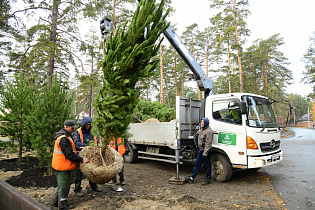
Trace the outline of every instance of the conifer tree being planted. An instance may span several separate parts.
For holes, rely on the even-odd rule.
[[[94,107],[96,111],[94,119],[92,123],[93,132],[98,134],[102,139],[103,146],[107,145],[110,140],[122,137],[126,134],[128,126],[132,120],[132,113],[139,100],[140,91],[137,87],[137,82],[145,79],[154,74],[154,70],[158,64],[159,60],[151,60],[157,53],[160,45],[157,41],[160,34],[164,32],[169,25],[165,20],[169,10],[163,14],[163,7],[166,0],[162,0],[160,4],[156,4],[155,0],[149,1],[142,0],[139,4],[128,27],[126,23],[118,29],[115,35],[111,34],[105,50],[105,57],[102,64],[103,76],[103,84],[94,103]],[[120,164],[113,165],[113,160],[108,153],[112,150],[105,146],[104,151],[100,152],[101,156],[105,157],[102,161],[108,177],[101,181],[94,178],[93,182],[104,183],[112,179],[111,175],[115,176],[121,170],[110,172],[111,167],[118,167]],[[96,168],[89,163],[85,164],[81,164],[80,168],[83,173],[85,171],[91,173],[91,169]],[[94,170],[90,177],[95,177],[99,173]],[[80,155],[85,155],[85,151],[89,148],[84,148]],[[90,175],[85,174],[86,178]]]
[[[118,138],[123,136],[132,119],[133,110],[139,101],[139,96],[140,92],[137,88],[136,83],[140,80],[144,80],[151,75],[158,64],[159,60],[150,60],[157,54],[160,43],[156,42],[161,33],[166,30],[169,24],[165,21],[166,14],[162,15],[164,2],[166,1],[162,0],[160,5],[156,8],[155,1],[141,1],[133,17],[128,29],[125,31],[125,24],[122,29],[117,31],[116,35],[109,37],[105,51],[105,57],[103,63],[103,85],[95,101],[94,106],[96,110],[95,118],[93,122],[93,127],[104,140],[104,146],[108,143],[112,137]]]

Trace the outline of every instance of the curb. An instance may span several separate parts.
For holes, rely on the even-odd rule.
[[[290,132],[290,133],[280,137],[282,138],[280,139],[287,138],[294,136],[295,133],[294,132]]]

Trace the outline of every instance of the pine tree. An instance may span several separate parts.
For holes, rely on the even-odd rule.
[[[52,75],[55,73],[61,75],[63,80],[67,80],[69,76],[69,69],[70,65],[76,66],[76,61],[81,61],[74,51],[73,46],[78,46],[81,41],[81,39],[78,33],[77,21],[79,10],[82,5],[81,0],[76,0],[71,2],[56,0],[50,1],[42,0],[37,2],[31,1],[25,1],[25,4],[17,4],[19,10],[13,11],[12,16],[18,21],[19,25],[18,29],[23,37],[17,40],[16,48],[12,50],[12,55],[11,59],[12,63],[11,69],[15,71],[22,71],[29,75],[30,78],[37,79],[39,80],[40,85],[48,84],[48,90],[52,80]],[[25,22],[23,21],[32,18],[32,21]]]
[[[113,137],[118,138],[126,134],[127,128],[132,119],[133,110],[139,99],[140,91],[136,85],[139,80],[143,81],[152,74],[158,63],[158,60],[151,61],[151,58],[156,55],[159,49],[159,44],[155,43],[161,33],[169,26],[165,20],[168,10],[163,16],[163,11],[164,1],[162,0],[158,7],[155,6],[155,1],[146,1],[142,0],[139,4],[135,12],[131,22],[127,30],[125,30],[126,24],[113,35],[109,39],[105,51],[105,56],[102,67],[103,71],[103,85],[95,101],[94,106],[96,110],[95,118],[93,121],[93,130],[103,137],[103,144],[106,145]]]
[[[11,8],[11,4],[9,0],[1,0],[0,3],[0,56],[0,88],[2,91],[5,78],[5,77],[7,73],[6,64],[8,63],[9,57],[9,53],[11,49],[14,38],[14,36],[18,37],[18,33],[16,33],[15,26],[16,25],[11,25],[9,24],[9,20],[13,18],[12,17],[9,13]]]
[[[233,57],[233,51],[231,50],[236,50],[239,76],[239,91],[244,93],[243,82],[243,74],[241,61],[242,43],[242,36],[248,35],[249,31],[246,27],[246,23],[244,19],[251,13],[245,8],[248,4],[248,0],[243,0],[239,1],[235,0],[229,1],[231,0],[211,0],[212,4],[209,6],[212,8],[222,9],[218,14],[211,19],[211,21],[214,25],[217,30],[216,33],[217,44],[222,50],[226,49],[227,55],[227,70],[229,80],[230,78],[232,66],[231,63],[232,62],[231,57]],[[230,84],[229,91],[233,89]],[[230,80],[231,84],[233,82]]]
[[[245,51],[243,56],[244,75],[246,79],[244,83],[244,89],[248,92],[269,96],[273,98],[283,98],[282,95],[284,95],[285,89],[292,79],[292,72],[286,67],[289,63],[286,61],[288,60],[284,55],[278,48],[284,44],[283,39],[279,37],[279,34],[276,34],[265,40],[260,39],[255,41],[253,45],[249,47],[247,51]]]
[[[27,121],[27,125],[28,130],[27,132],[30,136],[30,140],[32,144],[32,148],[36,151],[36,155],[40,161],[40,165],[46,165],[50,166],[53,153],[54,145],[55,141],[54,136],[55,133],[64,127],[64,121],[70,119],[74,120],[74,116],[71,113],[71,106],[73,99],[73,95],[69,95],[69,89],[67,84],[60,81],[62,80],[55,75],[54,74],[52,83],[49,91],[47,86],[41,90],[37,92],[33,99],[31,106],[32,111],[29,116]]]
[[[196,42],[197,33],[198,34],[200,33],[198,29],[198,24],[195,23],[191,25],[185,28],[187,29],[183,32],[183,33],[181,37],[182,38],[184,43],[187,47],[188,49],[192,54],[192,55],[196,61],[199,61],[200,59],[196,51],[197,49],[195,41]],[[197,85],[198,91],[198,99],[200,99],[200,91],[198,86]],[[191,74],[191,72],[188,73]]]
[[[28,118],[32,112],[31,104],[32,104],[34,97],[35,90],[28,86],[26,77],[21,73],[15,76],[14,80],[12,82],[8,80],[5,83],[5,90],[1,91],[1,105],[0,110],[2,114],[0,117],[1,124],[0,129],[0,135],[5,137],[9,137],[10,141],[5,145],[11,153],[17,153],[20,161],[25,148],[28,151],[31,147],[30,137],[28,131],[29,129]],[[17,142],[17,145],[14,143]]]
[[[300,118],[304,115],[308,113],[308,108],[310,107],[311,109],[311,104],[307,98],[302,96],[298,94],[289,94],[288,99],[292,105],[296,120]]]
[[[305,64],[305,70],[307,70],[303,72],[304,77],[303,79],[304,81],[308,81],[310,84],[314,85],[313,88],[313,93],[310,94],[310,97],[314,97],[315,93],[315,54],[315,30],[312,35],[309,40],[310,40],[310,45],[307,51],[303,57],[302,59]]]

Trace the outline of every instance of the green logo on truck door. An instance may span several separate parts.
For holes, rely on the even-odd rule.
[[[230,133],[220,132],[218,138],[218,143],[232,145],[236,145],[236,134]]]

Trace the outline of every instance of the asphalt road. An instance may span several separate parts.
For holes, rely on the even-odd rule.
[[[261,171],[265,172],[271,176],[274,188],[285,202],[285,208],[290,210],[299,209],[311,210],[315,209],[315,130],[311,129],[295,128],[287,128],[290,130],[294,131],[294,135],[290,137],[281,140],[281,147],[284,153],[284,157],[283,161],[275,165],[261,169]]]

